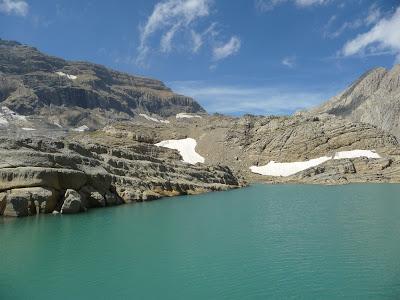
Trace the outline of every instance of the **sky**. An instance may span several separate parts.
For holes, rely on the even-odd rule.
[[[31,45],[48,54],[71,60],[89,61],[132,74],[155,78],[163,81],[176,92],[193,97],[208,111],[236,115],[248,113],[265,115],[270,114],[282,115],[309,108],[324,102],[344,89],[366,71],[379,66],[390,68],[400,61],[400,0],[162,0],[137,1],[133,0],[0,0],[0,38]]]

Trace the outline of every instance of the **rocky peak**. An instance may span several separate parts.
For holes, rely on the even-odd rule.
[[[390,71],[380,67],[367,72],[340,94],[332,98],[325,103],[310,112],[314,114],[326,113],[349,119],[353,121],[369,123],[400,137],[400,121],[399,117],[400,109],[400,65],[396,65]]]

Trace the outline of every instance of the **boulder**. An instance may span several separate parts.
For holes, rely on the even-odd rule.
[[[67,189],[64,196],[64,201],[61,209],[61,213],[66,214],[71,214],[80,212],[85,209],[84,208],[81,195],[76,191],[72,189]]]
[[[87,207],[103,207],[107,204],[106,203],[104,196],[99,193],[93,186],[84,186],[80,191],[81,196],[86,199],[87,203]]]

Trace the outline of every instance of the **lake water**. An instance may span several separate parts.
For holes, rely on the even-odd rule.
[[[400,185],[383,185],[318,186],[298,185],[258,185],[243,189],[225,192],[173,198],[154,202],[93,210],[86,214],[63,216],[44,216],[21,219],[7,219],[0,222],[0,299],[400,299]]]

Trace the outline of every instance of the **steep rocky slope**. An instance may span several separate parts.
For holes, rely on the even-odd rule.
[[[131,75],[111,70],[99,65],[83,62],[71,62],[43,54],[35,48],[23,45],[16,42],[0,40],[0,106],[5,106],[20,114],[41,116],[51,124],[65,126],[77,126],[86,125],[91,128],[97,128],[106,124],[111,120],[128,119],[139,113],[155,113],[161,116],[169,116],[184,112],[205,112],[203,108],[193,99],[174,93],[161,82],[157,80]]]
[[[395,135],[400,139],[400,65],[395,65],[392,70],[387,70],[383,68],[377,68],[370,71],[365,74],[340,94],[334,97],[316,109],[311,110],[311,114],[323,113],[327,113],[348,119],[357,122],[363,122],[372,124]]]

